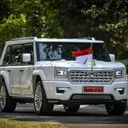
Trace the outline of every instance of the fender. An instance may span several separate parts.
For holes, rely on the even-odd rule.
[[[36,79],[38,75],[39,76],[41,80],[41,81],[45,81],[46,79],[46,78],[43,71],[41,70],[34,70],[33,75],[32,73],[32,78],[33,90],[34,88],[36,83]]]
[[[10,96],[11,91],[9,85],[9,79],[8,75],[5,71],[1,71],[0,74],[1,77],[3,77],[5,84],[6,87],[9,94]]]
[[[33,76],[40,76],[41,80],[44,81],[46,80],[46,78],[43,71],[41,70],[36,70],[33,72]]]

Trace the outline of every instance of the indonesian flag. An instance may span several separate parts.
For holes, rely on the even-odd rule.
[[[80,63],[84,63],[84,65],[87,61],[88,62],[92,61],[92,46],[90,46],[90,47],[84,50],[77,51],[73,51],[72,54],[76,59],[76,62]]]

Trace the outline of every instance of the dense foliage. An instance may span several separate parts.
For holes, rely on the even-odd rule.
[[[90,37],[94,37],[97,39],[104,40],[108,49],[110,53],[115,53],[118,59],[127,59],[128,49],[128,12],[127,8],[128,0],[44,0],[46,1],[40,0],[30,0],[32,1],[27,0],[21,1],[23,0],[2,0],[0,6],[0,36],[1,34],[0,43],[0,47],[1,49],[5,41],[16,37],[33,36],[41,37],[64,38],[75,38]]]

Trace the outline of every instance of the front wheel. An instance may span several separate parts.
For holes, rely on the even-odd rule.
[[[123,115],[126,109],[127,103],[128,102],[122,102],[118,103],[114,103],[106,104],[105,106],[106,110],[109,115]]]
[[[2,84],[1,82],[0,89],[0,107],[2,112],[14,112],[14,111],[16,107],[16,101],[10,97],[7,90],[4,81]]]
[[[37,114],[40,115],[46,114],[52,112],[53,108],[53,104],[49,104],[47,98],[46,97],[45,90],[44,89],[41,81],[38,81],[35,88],[34,93],[34,107]]]
[[[65,104],[63,105],[66,112],[70,113],[77,112],[79,110],[80,106],[80,105],[76,104],[72,104],[68,105],[70,104]]]

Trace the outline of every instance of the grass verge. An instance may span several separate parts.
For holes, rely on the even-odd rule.
[[[46,123],[48,124],[44,123],[34,122],[24,121],[20,121],[5,119],[0,119],[0,128],[71,128],[71,127],[60,125],[62,124],[50,124]]]

